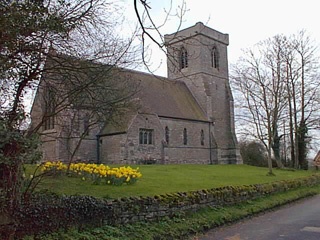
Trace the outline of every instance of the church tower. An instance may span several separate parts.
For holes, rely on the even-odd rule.
[[[168,55],[167,59],[168,73],[168,79],[176,81],[184,81],[205,113],[208,120],[214,124],[213,145],[216,157],[215,163],[222,164],[229,164],[242,163],[235,133],[233,99],[229,83],[227,49],[229,42],[229,36],[219,32],[206,26],[199,21],[196,25],[173,34],[165,35],[165,39]]]

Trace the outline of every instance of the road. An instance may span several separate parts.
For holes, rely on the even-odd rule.
[[[290,204],[283,207],[278,210],[266,213],[250,219],[242,221],[236,224],[211,230],[202,236],[195,237],[194,240],[320,240],[320,195],[319,195]]]

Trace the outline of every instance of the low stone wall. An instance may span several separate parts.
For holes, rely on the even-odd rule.
[[[196,211],[205,207],[215,207],[236,204],[245,201],[252,200],[267,195],[287,191],[301,187],[314,186],[320,183],[320,175],[314,175],[298,179],[263,184],[259,184],[244,186],[230,186],[197,191],[183,192],[147,197],[133,197],[110,200],[97,199],[89,196],[74,196],[42,195],[37,196],[27,204],[22,205],[17,211],[17,216],[19,220],[19,224],[17,225],[18,235],[31,234],[42,232],[49,232],[61,228],[67,228],[73,226],[80,227],[89,225],[94,226],[100,226],[104,224],[113,225],[130,223],[138,221],[152,221],[160,219],[165,216],[170,217]]]
[[[112,215],[111,219],[104,219],[110,224],[121,224],[147,220],[147,221],[160,219],[162,217],[166,216],[170,217],[188,212],[193,212],[205,207],[214,207],[231,205],[258,198],[263,196],[286,191],[302,187],[313,186],[320,183],[320,176],[315,175],[315,176],[286,181],[282,181],[264,184],[259,184],[244,186],[230,186],[197,191],[173,193],[173,194],[158,195],[151,197],[134,197],[117,199],[109,202],[112,211]]]

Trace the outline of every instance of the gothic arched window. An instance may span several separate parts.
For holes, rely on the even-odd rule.
[[[89,114],[86,114],[83,119],[83,131],[84,135],[89,135],[90,127],[90,118]]]
[[[204,132],[205,131],[201,130],[200,138],[200,142],[203,147],[204,145]]]
[[[180,62],[180,69],[183,69],[188,67],[188,55],[187,51],[183,46],[180,50],[180,54],[179,58]]]
[[[43,126],[44,130],[54,129],[55,127],[55,110],[56,106],[55,99],[55,93],[51,88],[47,87],[45,90],[44,97],[45,109],[43,110],[45,111],[44,120]]]
[[[139,144],[144,144],[144,133],[142,129],[140,129],[139,132]]]
[[[152,145],[153,143],[153,129],[145,129],[141,128],[140,130],[139,128],[139,144],[143,144],[147,145],[145,144]]]
[[[186,145],[187,145],[188,139],[187,134],[187,130],[188,129],[184,128],[183,133],[183,144]]]
[[[219,54],[217,48],[214,46],[211,50],[211,66],[217,69],[219,68]]]
[[[165,130],[165,140],[168,145],[169,143],[169,129],[166,125]]]

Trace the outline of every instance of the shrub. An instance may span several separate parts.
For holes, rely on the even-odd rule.
[[[68,229],[71,227],[76,227],[81,228],[85,226],[97,226],[101,225],[104,218],[108,219],[108,215],[111,215],[110,207],[103,201],[90,196],[62,196],[52,193],[42,192],[33,195],[31,201],[24,202],[16,209],[15,216],[18,221],[17,231],[16,234],[18,237],[26,234],[41,233],[47,233],[55,231],[59,229]]]
[[[240,150],[241,156],[243,160],[243,163],[249,165],[261,167],[266,167],[268,166],[265,148],[261,143],[254,141],[244,141],[239,143]]]

